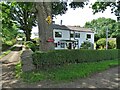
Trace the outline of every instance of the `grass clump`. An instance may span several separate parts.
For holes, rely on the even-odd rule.
[[[4,52],[0,55],[0,59],[7,55],[13,50],[16,48],[14,47],[11,48],[11,49]]]

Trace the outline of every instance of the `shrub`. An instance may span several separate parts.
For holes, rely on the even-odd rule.
[[[116,47],[116,41],[112,40],[109,40],[108,43],[108,48],[111,49],[115,49]]]
[[[33,62],[36,66],[36,68],[46,68],[51,67],[55,67],[59,66],[58,67],[65,64],[76,63],[92,62],[96,62],[104,60],[107,60],[118,59],[118,51],[120,51],[120,50],[55,50],[57,51],[41,52],[37,52],[33,53],[32,58],[33,56]]]
[[[26,41],[25,44],[26,47],[32,49],[30,50],[35,51],[36,49],[36,47],[34,43],[30,41]]]
[[[88,41],[84,41],[81,45],[81,49],[94,49],[94,47],[93,43],[92,43]]]
[[[97,44],[100,49],[105,49],[106,43],[106,39],[104,38],[99,39],[96,43],[96,46]]]

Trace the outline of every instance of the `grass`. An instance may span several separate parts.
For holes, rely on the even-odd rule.
[[[0,59],[7,55],[11,52],[11,50],[7,50],[7,51],[0,55]]]
[[[9,54],[15,47],[10,48],[12,49],[6,51],[0,55],[0,59]]]
[[[111,67],[117,66],[120,65],[118,62],[118,60],[111,60],[107,61],[95,62],[89,63],[85,63],[75,64],[65,65],[65,66],[53,69],[43,70],[28,72],[21,72],[21,66],[20,62],[18,65],[17,63],[16,69],[17,67],[16,72],[17,77],[19,77],[23,79],[23,81],[30,83],[38,82],[44,80],[52,80],[56,82],[64,82],[74,80],[79,78],[83,78],[88,77],[88,76],[98,72],[103,71]]]

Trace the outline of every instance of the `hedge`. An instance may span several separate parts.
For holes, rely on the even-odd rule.
[[[64,64],[77,63],[92,62],[96,62],[104,60],[111,60],[118,59],[118,52],[120,52],[120,50],[115,50],[115,49],[113,50],[57,50],[46,52],[37,52],[33,53],[32,58],[33,56],[33,62],[36,66],[37,70],[39,68],[44,68],[53,67],[60,66]]]

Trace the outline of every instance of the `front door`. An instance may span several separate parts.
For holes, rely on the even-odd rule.
[[[72,49],[72,43],[69,43],[68,49]]]

